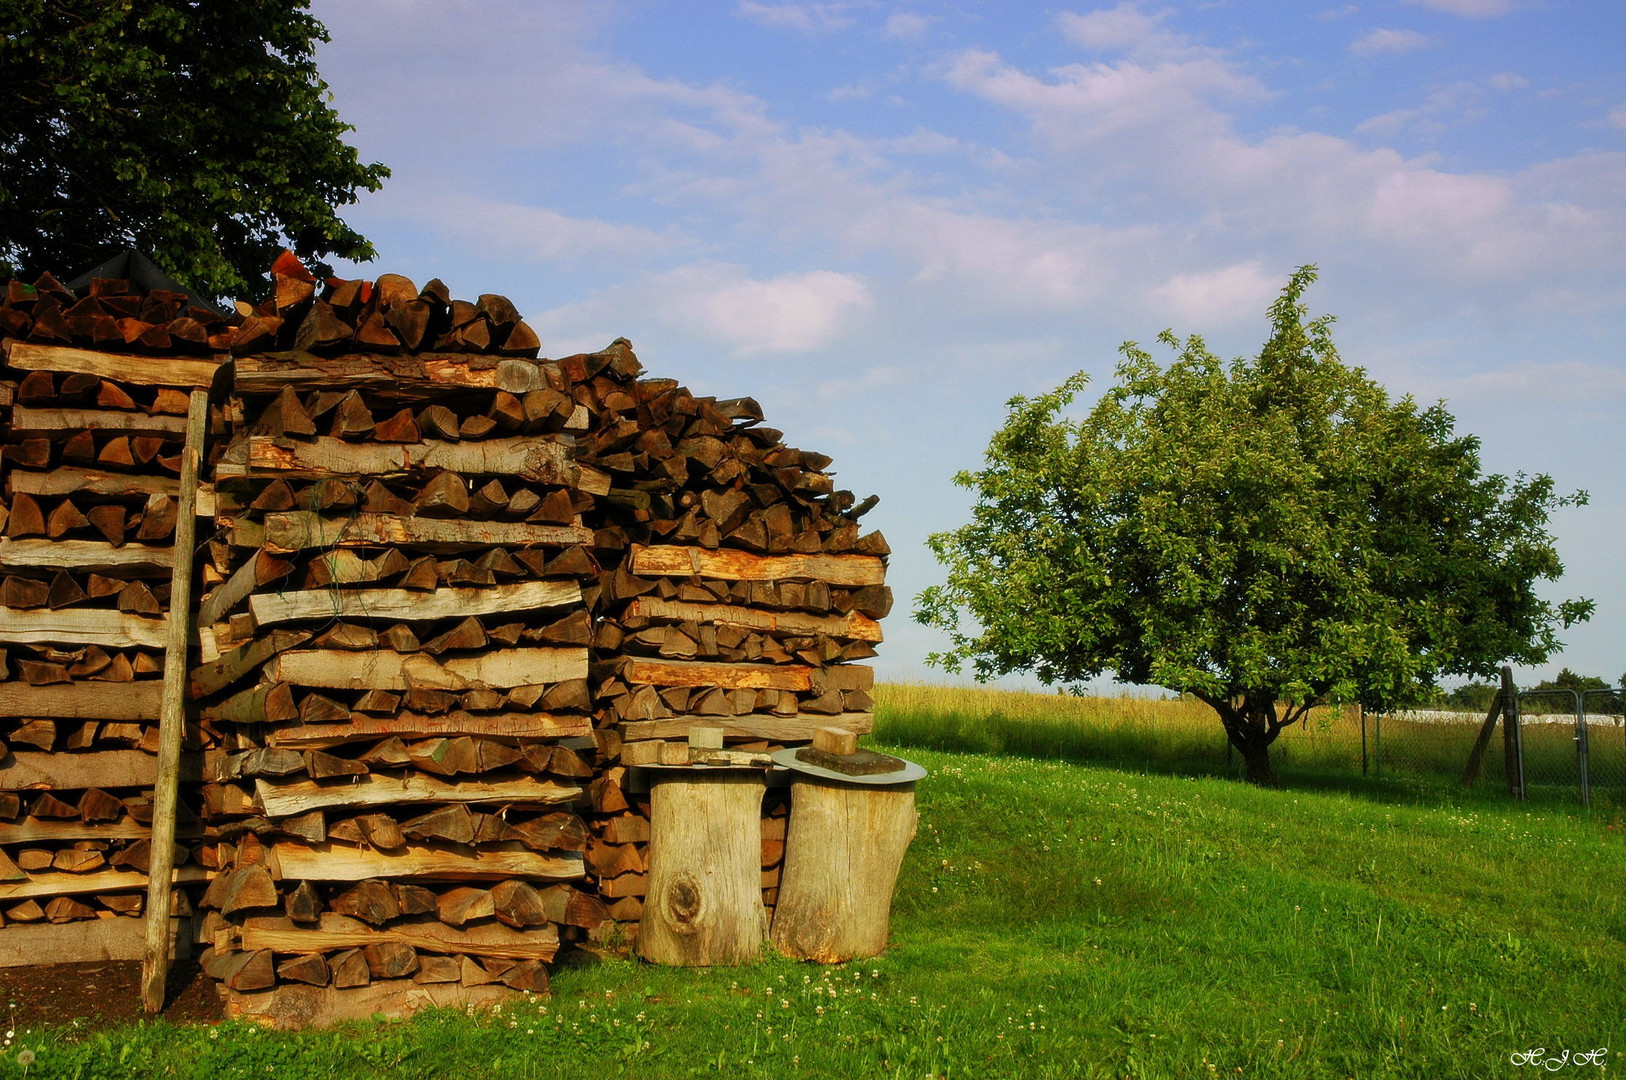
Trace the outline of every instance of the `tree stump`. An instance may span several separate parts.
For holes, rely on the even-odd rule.
[[[758,959],[766,926],[761,890],[761,808],[766,785],[761,769],[686,769],[652,770],[647,893],[636,945],[640,955],[651,962],[673,966],[704,966],[749,963]]]
[[[900,865],[917,827],[914,782],[885,786],[867,786],[800,777],[794,780],[782,878],[772,929],[772,942],[785,956],[831,964],[877,955],[884,950],[888,934],[890,906]]]

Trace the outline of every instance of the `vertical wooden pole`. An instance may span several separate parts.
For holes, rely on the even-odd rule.
[[[1516,799],[1523,799],[1522,744],[1518,730],[1517,688],[1513,680],[1511,667],[1504,665],[1501,669],[1501,684],[1498,696],[1503,721],[1505,778],[1509,795]]]
[[[156,1015],[163,1008],[169,964],[173,855],[178,797],[180,752],[185,720],[185,691],[191,619],[191,592],[195,534],[196,504],[202,449],[207,430],[208,392],[196,389],[191,394],[179,486],[179,505],[173,541],[173,571],[166,631],[166,647],[160,721],[157,776],[153,799],[142,994],[145,1011]]]

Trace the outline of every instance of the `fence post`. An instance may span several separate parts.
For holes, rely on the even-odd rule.
[[[1382,774],[1382,719],[1383,713],[1379,712],[1375,717],[1374,724],[1374,743],[1373,750],[1374,767],[1373,776],[1380,778]]]
[[[1572,689],[1575,704],[1576,736],[1582,802],[1584,807],[1590,807],[1589,756],[1588,733],[1582,692],[1577,689]]]
[[[1517,800],[1524,800],[1526,796],[1525,774],[1523,757],[1521,716],[1517,689],[1513,682],[1511,668],[1504,665],[1502,671],[1504,714],[1504,751],[1510,795]]]
[[[1359,713],[1361,737],[1362,769],[1363,776],[1368,775],[1368,757],[1366,711],[1363,703],[1359,705]]]

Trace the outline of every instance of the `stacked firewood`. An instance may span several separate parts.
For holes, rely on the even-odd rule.
[[[612,481],[596,532],[604,575],[595,610],[593,693],[604,770],[592,783],[595,837],[586,858],[616,919],[639,918],[647,865],[648,808],[636,766],[766,766],[770,751],[811,741],[814,728],[832,725],[863,733],[871,728],[872,668],[850,662],[873,657],[892,598],[883,580],[888,547],[879,533],[860,534],[858,519],[876,503],[834,488],[827,456],[785,446],[782,432],[762,425],[763,415],[755,400],[699,398],[671,379],[636,379],[640,366],[624,341],[568,367],[575,397],[592,417],[576,458],[607,472]],[[781,792],[764,801],[764,901],[773,905],[783,847],[785,802]],[[698,727],[709,732],[698,744],[690,737]]]
[[[206,663],[192,672],[190,689],[204,721],[224,733],[229,753],[203,792],[210,822],[236,821],[234,838],[204,848],[203,863],[221,873],[205,896],[208,971],[239,994],[293,984],[391,994],[390,985],[546,989],[546,966],[561,943],[606,920],[605,907],[579,884],[589,832],[574,811],[594,770],[589,672],[590,604],[601,571],[582,515],[608,487],[604,475],[573,460],[574,433],[587,426],[558,364],[445,349],[480,342],[513,354],[537,351],[507,300],[448,301],[438,281],[420,290],[396,275],[372,283],[329,282],[320,294],[281,263],[273,304],[246,316],[240,344],[260,331],[291,336],[295,351],[239,354],[225,409],[224,449],[215,468],[216,514],[206,573],[220,583],[200,601],[198,619]],[[238,1007],[253,1012],[269,1007],[243,997]]]
[[[0,768],[0,910],[6,924],[108,920],[99,938],[42,938],[39,945],[59,958],[129,953],[142,938],[139,921],[145,895],[165,642],[181,471],[191,389],[208,384],[218,361],[210,342],[231,329],[214,313],[183,309],[185,293],[135,290],[126,280],[95,279],[80,298],[47,275],[33,285],[10,282],[0,308],[7,366],[0,392],[7,414],[4,429],[4,538],[0,540],[0,737],[12,752]],[[179,807],[182,839],[175,856],[179,882],[200,881],[206,871],[192,858],[200,833],[195,796]],[[112,357],[83,346],[198,354],[194,357]],[[214,732],[193,726],[183,742],[194,751],[215,745]],[[178,891],[173,910],[187,912],[186,895]]]

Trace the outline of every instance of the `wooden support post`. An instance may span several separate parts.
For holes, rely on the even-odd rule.
[[[761,812],[766,783],[762,769],[653,769],[647,891],[637,942],[638,953],[651,962],[674,966],[704,966],[749,963],[758,958],[767,922],[761,894]]]
[[[1461,786],[1468,787],[1473,785],[1477,779],[1481,766],[1483,757],[1495,728],[1497,721],[1504,715],[1504,700],[1499,690],[1494,697],[1485,719],[1478,734],[1460,781]]]
[[[1501,669],[1501,686],[1499,697],[1503,717],[1505,774],[1508,793],[1514,798],[1522,800],[1525,796],[1522,754],[1522,741],[1517,698],[1518,690],[1513,680],[1511,666],[1504,665]]]
[[[772,929],[772,944],[789,957],[824,963],[836,963],[878,955],[886,946],[891,901],[902,859],[915,834],[918,819],[913,782],[884,786],[845,784],[798,775],[794,780],[782,878]]]
[[[157,778],[153,800],[142,995],[146,1012],[156,1015],[163,1007],[168,972],[173,856],[179,781],[179,763],[184,721],[191,611],[192,572],[195,537],[195,508],[201,459],[208,421],[208,393],[200,389],[191,393],[179,486],[179,504],[174,535],[173,573],[166,630],[166,651],[161,708]]]

